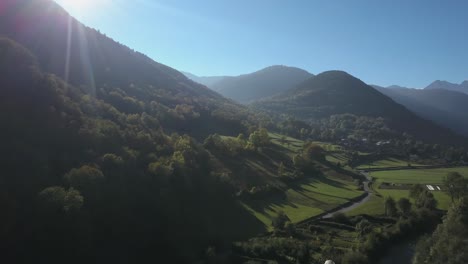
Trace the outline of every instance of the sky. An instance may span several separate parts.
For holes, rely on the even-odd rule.
[[[298,67],[315,74],[329,70],[344,70],[368,83],[386,86],[394,84],[422,89],[436,79],[459,83],[468,79],[468,1],[445,0],[352,0],[296,0],[292,1],[284,0],[134,0],[55,0],[75,17],[86,25],[99,30],[113,39],[147,55],[157,61],[181,71],[185,71],[201,76],[238,75],[252,72],[271,65],[284,65]]]

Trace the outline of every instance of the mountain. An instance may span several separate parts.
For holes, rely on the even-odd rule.
[[[38,64],[44,72],[52,73],[71,84],[84,89],[91,94],[108,103],[114,104],[117,109],[126,113],[149,112],[141,107],[142,102],[149,104],[154,101],[153,108],[165,109],[166,115],[183,117],[185,111],[189,109],[194,113],[201,114],[199,118],[192,119],[188,118],[167,118],[166,129],[181,132],[185,131],[198,138],[203,138],[212,133],[224,133],[244,131],[241,124],[233,124],[232,119],[222,113],[230,114],[244,112],[236,105],[204,86],[192,81],[176,70],[152,60],[143,54],[134,51],[99,32],[83,25],[78,21],[70,16],[58,5],[49,0],[7,0],[2,3],[2,12],[9,11],[9,15],[2,15],[0,19],[0,34],[10,38],[22,45],[33,53],[37,58]],[[203,122],[202,126],[193,124]]]
[[[437,81],[435,81],[423,89],[442,89],[461,92],[468,94],[468,81],[465,81],[460,84],[456,84],[445,81],[435,80]]]
[[[204,85],[208,87],[211,87],[225,78],[227,77],[225,76],[199,76],[192,74],[188,72],[182,72],[186,77],[196,82]]]
[[[252,235],[263,230],[263,225],[234,199],[236,186],[230,169],[200,144],[212,133],[235,136],[258,126],[255,116],[244,107],[234,103],[202,85],[192,81],[176,70],[159,63],[107,37],[103,34],[80,23],[52,0],[3,0],[0,5],[0,121],[2,125],[0,136],[2,171],[0,178],[0,207],[2,211],[0,222],[0,246],[5,262],[25,263],[38,262],[57,263],[67,259],[70,263],[99,262],[126,263],[169,258],[174,263],[185,263],[198,259],[209,246],[223,247],[226,242]]]
[[[399,88],[391,87],[384,88],[382,87],[374,86],[377,90],[393,99],[396,102],[404,106],[418,115],[428,120],[431,120],[440,125],[451,129],[463,135],[468,135],[468,95],[460,92],[442,89],[412,89],[400,87]]]
[[[213,84],[210,88],[226,97],[241,103],[247,103],[277,94],[295,86],[313,75],[304,70],[297,68],[277,65],[268,67],[253,73],[232,77],[227,77]]]
[[[284,113],[300,119],[311,121],[324,118],[328,118],[333,115],[352,114],[358,116],[365,116],[375,118],[383,118],[388,127],[400,133],[407,133],[414,136],[419,139],[426,140],[430,142],[447,143],[456,144],[465,140],[449,130],[440,127],[419,117],[401,105],[396,103],[391,99],[360,80],[342,71],[328,71],[308,79],[294,88],[280,94],[271,98],[254,103],[253,107],[278,113]]]

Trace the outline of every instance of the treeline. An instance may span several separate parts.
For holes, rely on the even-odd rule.
[[[468,162],[468,150],[461,146],[453,146],[441,144],[433,144],[422,141],[413,135],[399,132],[388,127],[384,119],[346,114],[340,115],[332,115],[331,117],[312,121],[308,123],[291,118],[284,118],[282,122],[277,122],[275,129],[284,134],[306,140],[309,139],[319,141],[332,142],[343,146],[352,151],[359,151],[371,152],[375,155],[398,156],[405,158],[412,158],[420,161],[429,160],[440,160],[440,162],[457,163]]]

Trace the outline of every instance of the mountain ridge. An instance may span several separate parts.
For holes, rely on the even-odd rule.
[[[313,75],[303,69],[281,65],[273,65],[254,72],[237,76],[228,76],[213,84],[210,88],[226,97],[241,103],[248,103],[266,97],[270,96],[290,88]]]
[[[457,135],[450,130],[439,126],[416,115],[403,106],[395,102],[389,97],[383,94],[352,75],[342,71],[327,71],[310,78],[294,88],[266,100],[262,100],[253,104],[254,107],[278,113],[286,113],[300,119],[307,120],[315,120],[341,114],[354,114],[360,116],[369,116],[375,118],[384,118],[390,127],[394,128],[402,133],[406,132],[420,138],[432,142],[443,141],[452,142],[449,144],[456,144],[465,140],[462,137]]]
[[[453,83],[446,81],[436,80],[424,88],[429,90],[432,89],[443,89],[461,92],[468,94],[468,80],[466,80],[459,84]]]
[[[186,77],[196,82],[204,85],[208,87],[210,87],[217,83],[223,79],[230,76],[200,76],[193,74],[189,72],[181,71]]]
[[[449,128],[464,136],[468,135],[468,95],[462,92],[443,89],[420,89],[381,87],[373,86],[382,93],[390,97],[395,101],[403,105],[413,112],[426,119],[434,121],[438,124]]]

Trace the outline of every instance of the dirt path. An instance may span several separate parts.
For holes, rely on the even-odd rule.
[[[369,184],[372,180],[372,178],[369,174],[369,173],[361,171],[360,173],[367,179],[363,182],[364,194],[355,201],[351,203],[345,204],[345,206],[343,207],[339,207],[326,212],[326,213],[314,216],[296,223],[297,226],[303,226],[309,222],[312,221],[319,219],[330,218],[335,214],[339,212],[344,213],[349,211],[365,203],[371,198],[372,192],[370,191]]]
[[[338,209],[329,211],[327,215],[325,215],[320,218],[331,218],[334,214],[339,213],[345,213],[352,210],[361,205],[365,203],[371,198],[372,194],[372,193],[369,188],[369,183],[370,183],[372,179],[369,174],[365,172],[361,172],[362,175],[366,177],[367,180],[363,182],[363,184],[364,190],[367,195],[363,196],[360,200],[353,203],[343,208]]]

